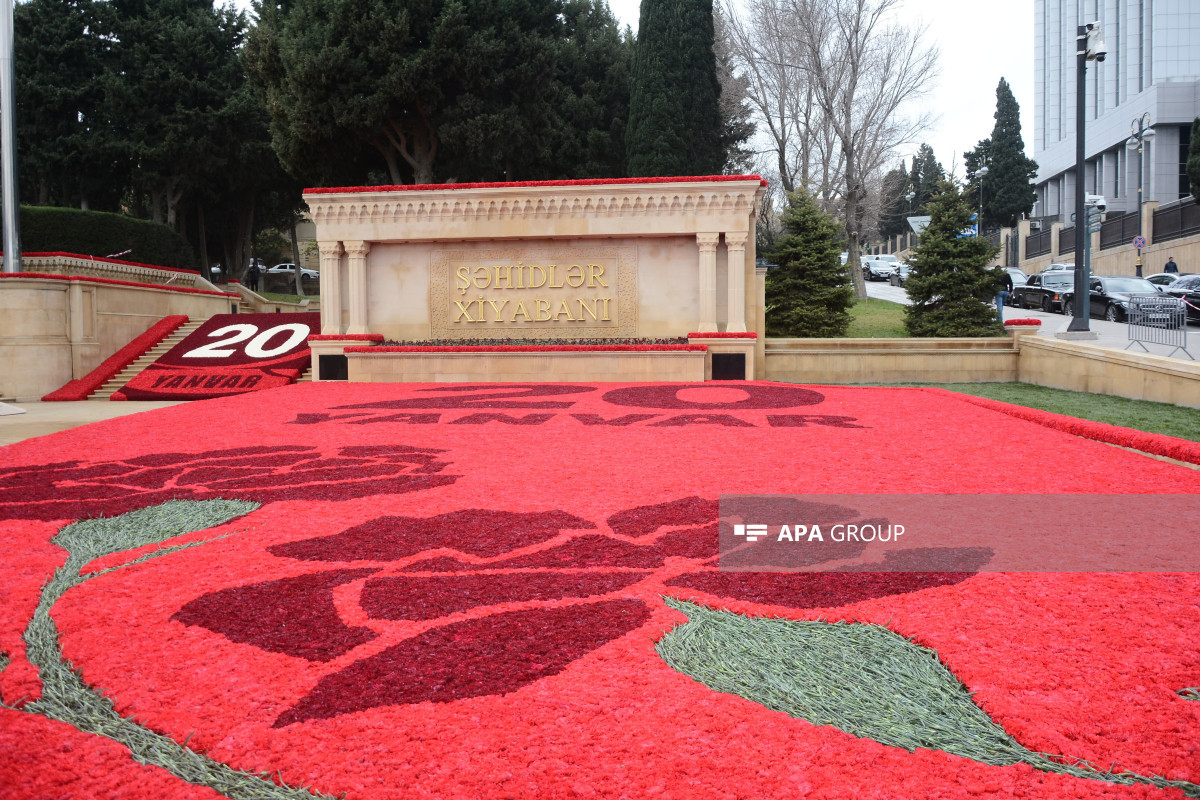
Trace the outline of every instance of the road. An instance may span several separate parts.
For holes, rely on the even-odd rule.
[[[1190,360],[1188,354],[1182,351],[1172,352],[1172,346],[1150,343],[1144,352],[1138,344],[1130,344],[1128,337],[1128,326],[1122,322],[1110,322],[1098,319],[1092,319],[1089,326],[1100,338],[1083,343],[1121,350],[1128,348],[1130,352],[1143,353],[1147,351],[1152,354]],[[1038,336],[1053,338],[1056,332],[1067,330],[1071,318],[1057,313],[1047,313],[1038,309],[1019,309],[1005,306],[1003,319],[1030,318],[1041,320],[1042,324]],[[909,301],[905,289],[882,282],[867,282],[867,292],[869,297],[907,305]],[[1193,356],[1200,357],[1200,326],[1193,323],[1188,326],[1187,346]]]

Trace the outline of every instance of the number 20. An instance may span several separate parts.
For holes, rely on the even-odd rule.
[[[296,346],[309,335],[309,326],[299,323],[289,323],[272,327],[255,335],[258,330],[257,326],[250,324],[236,324],[223,327],[211,332],[209,337],[218,337],[231,334],[225,338],[202,346],[184,354],[183,358],[221,358],[235,355],[236,349],[230,346],[250,339],[244,348],[246,354],[252,358],[269,358],[282,354]],[[286,340],[280,345],[266,349],[265,344],[279,332],[291,332]]]

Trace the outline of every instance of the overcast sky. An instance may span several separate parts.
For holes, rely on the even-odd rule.
[[[994,123],[995,89],[1001,77],[1008,79],[1021,110],[1022,131],[1027,151],[1032,156],[1033,126],[1033,67],[1034,0],[1010,0],[996,5],[952,0],[908,0],[902,11],[914,22],[928,25],[927,38],[940,50],[940,76],[928,95],[918,101],[917,109],[933,111],[936,120],[922,139],[930,144],[946,170],[955,167],[960,178],[963,173],[962,153],[990,134]],[[609,0],[610,7],[621,22],[637,30],[641,0]],[[903,149],[902,155],[914,153],[920,141]],[[250,0],[233,0],[239,7],[248,8]]]

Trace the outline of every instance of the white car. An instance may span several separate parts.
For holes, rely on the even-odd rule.
[[[1073,272],[1075,269],[1075,263],[1052,263],[1041,272]]]
[[[296,265],[293,263],[280,263],[265,271],[267,275],[284,275],[295,276]],[[301,268],[301,277],[304,279],[319,279],[319,272],[305,268]]]

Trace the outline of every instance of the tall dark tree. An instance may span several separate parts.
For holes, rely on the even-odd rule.
[[[915,214],[913,201],[908,200],[907,195],[913,191],[909,173],[902,160],[899,165],[885,174],[881,188],[880,236],[886,239],[911,231],[906,218]]]
[[[788,196],[788,205],[782,216],[783,235],[776,243],[773,256],[779,267],[768,273],[766,287],[766,319],[768,336],[793,337],[835,337],[845,335],[851,321],[849,310],[854,301],[853,282],[847,267],[840,262],[842,227],[822,211],[808,194],[802,190]]]
[[[1200,115],[1194,119],[1191,127],[1189,151],[1186,163],[1186,171],[1189,181],[1191,194],[1195,197],[1200,189]]]
[[[1000,271],[988,266],[997,251],[987,239],[967,234],[974,212],[967,198],[953,182],[946,180],[928,206],[931,219],[918,245],[908,259],[911,269],[905,285],[911,303],[905,308],[905,324],[910,335],[918,337],[939,337],[1001,335],[1003,331],[994,303],[1002,282]]]
[[[126,150],[115,136],[112,125],[112,110],[107,101],[113,72],[114,17],[111,4],[92,0],[32,0],[15,6],[14,65],[16,69],[17,110],[20,186],[25,200],[41,205],[78,205],[84,209],[117,210],[129,174]]]
[[[1036,197],[1033,181],[1037,172],[1037,163],[1026,155],[1021,130],[1019,107],[1006,80],[1001,78],[997,88],[997,103],[994,128],[990,137],[980,142],[976,149],[967,153],[967,185],[973,186],[977,197],[979,189],[978,168],[981,162],[986,163],[988,170],[983,180],[983,227],[1014,227],[1021,215],[1030,213]]]
[[[945,171],[937,159],[931,146],[923,142],[914,157],[909,179],[914,196],[912,204],[916,214],[922,215],[927,213],[925,206],[939,190],[939,185],[945,178]]]
[[[719,174],[725,164],[720,106],[720,90],[714,50],[713,0],[643,0],[631,83],[630,114],[626,138],[627,166],[631,176],[663,176]]]

